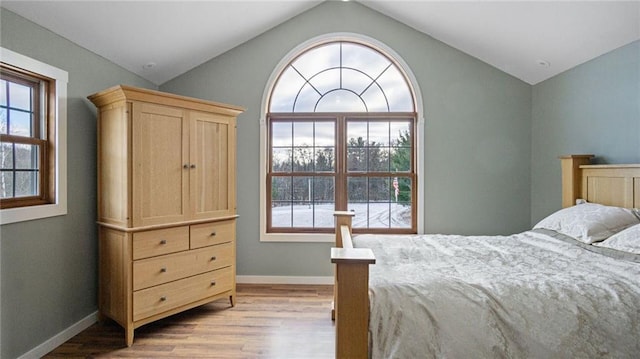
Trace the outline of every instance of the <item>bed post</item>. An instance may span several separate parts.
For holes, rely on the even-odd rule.
[[[589,164],[594,155],[588,154],[582,155],[567,155],[559,157],[561,159],[562,175],[562,207],[565,208],[575,205],[575,201],[582,196],[582,179],[580,173],[580,166],[583,165]]]
[[[336,358],[368,358],[368,339],[369,305],[368,289],[369,265],[375,263],[375,258],[370,248],[353,248],[351,240],[351,222],[354,215],[352,212],[335,212],[336,222],[336,247],[331,249],[331,262],[335,264],[334,287],[334,308],[331,318],[335,320],[336,334]]]

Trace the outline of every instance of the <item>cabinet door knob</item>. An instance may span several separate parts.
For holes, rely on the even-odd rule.
[[[167,272],[167,268],[166,267],[162,267],[160,270],[160,272],[165,273],[163,272]]]
[[[196,166],[195,164],[191,164],[190,167],[191,168],[193,169],[197,167]]]
[[[216,256],[212,256],[211,259],[211,261],[214,261],[218,258]]]
[[[215,286],[216,285],[216,281],[214,280],[211,281],[211,286]]]
[[[159,243],[162,245],[168,244],[167,243],[167,242],[164,238],[162,241],[161,239]]]
[[[160,299],[160,301],[166,301],[167,299],[167,297],[165,296],[161,296]]]
[[[183,167],[184,169],[188,169],[189,167],[189,165],[188,164],[184,164]]]
[[[211,233],[211,236],[216,236],[216,232],[215,231]]]

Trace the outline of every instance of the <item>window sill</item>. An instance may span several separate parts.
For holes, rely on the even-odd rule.
[[[15,208],[3,209],[0,213],[0,225],[40,219],[64,215],[68,214],[66,204],[56,203],[58,204],[52,204]]]
[[[262,242],[288,242],[311,243],[335,243],[335,235],[331,233],[323,233],[319,234],[307,233],[261,233],[260,240]]]

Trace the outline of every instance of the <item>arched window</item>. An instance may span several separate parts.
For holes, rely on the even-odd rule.
[[[337,210],[353,210],[356,215],[353,221],[354,232],[381,233],[417,233],[417,195],[416,146],[417,116],[414,91],[403,70],[393,58],[363,41],[342,39],[318,43],[295,55],[282,67],[271,87],[268,97],[266,120],[266,169],[263,207],[266,233],[332,233],[334,225],[333,212]]]

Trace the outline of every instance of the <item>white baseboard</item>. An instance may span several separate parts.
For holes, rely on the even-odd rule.
[[[334,285],[334,278],[331,276],[323,276],[325,277],[317,276],[261,276],[239,275],[236,278],[237,283],[242,284],[289,284],[312,285]]]
[[[73,337],[97,322],[98,312],[96,311],[72,325],[64,330],[28,352],[19,357],[18,359],[25,359],[40,358],[60,346]]]

